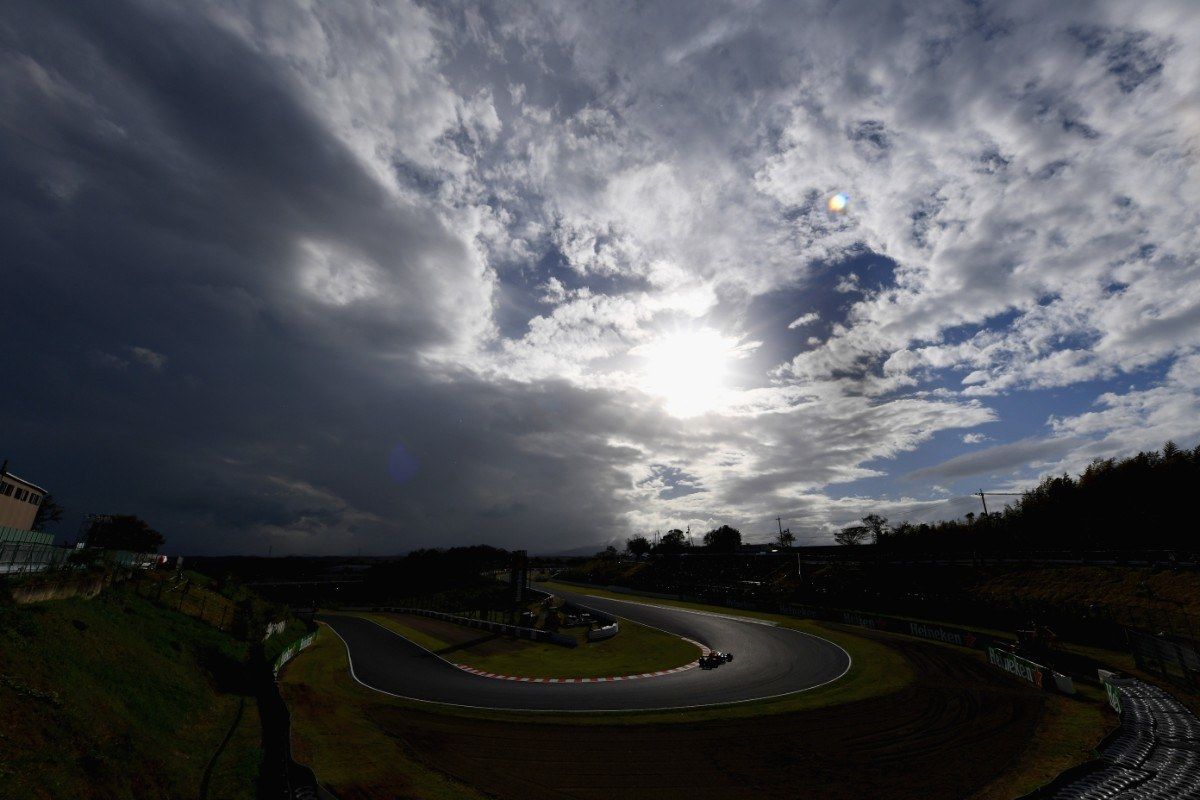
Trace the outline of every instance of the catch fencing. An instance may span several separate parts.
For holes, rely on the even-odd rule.
[[[0,526],[0,574],[16,574],[42,571],[66,562],[70,551],[53,545],[53,534],[16,528],[9,526]]]
[[[0,541],[0,575],[40,572],[65,565],[70,557],[71,550],[50,544],[16,541]]]
[[[1127,633],[1132,654],[1139,669],[1161,676],[1192,692],[1200,692],[1200,648],[1195,641],[1165,634],[1153,635],[1127,628]]]
[[[130,584],[133,593],[165,607],[208,623],[222,630],[234,632],[245,620],[233,601],[210,588],[202,585],[181,574],[170,577],[163,577],[142,573],[135,573],[135,579]]]

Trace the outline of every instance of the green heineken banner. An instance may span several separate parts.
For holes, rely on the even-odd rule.
[[[1018,677],[1031,683],[1039,688],[1044,688],[1043,680],[1045,668],[1031,661],[990,646],[987,650],[990,663]]]
[[[1102,684],[1105,688],[1109,705],[1119,714],[1121,713],[1121,706],[1120,689],[1109,681],[1115,674],[1105,670],[1098,671]]]
[[[316,632],[313,632],[306,635],[292,644],[280,654],[274,665],[274,673],[277,677],[279,672],[286,663],[299,652],[309,646],[315,640]]]

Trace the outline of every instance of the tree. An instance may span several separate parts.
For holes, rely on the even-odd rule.
[[[156,552],[164,542],[163,536],[144,521],[133,515],[114,515],[94,522],[88,532],[87,541],[90,546],[108,549],[124,550],[138,552]]]
[[[626,545],[629,552],[639,559],[650,552],[652,547],[650,541],[644,536],[638,535],[627,540]]]
[[[777,537],[777,542],[781,548],[791,548],[795,542],[795,536],[791,533],[790,528],[782,531]]]
[[[741,546],[741,532],[727,525],[724,525],[705,534],[703,539],[705,547],[715,552],[735,552]]]
[[[834,540],[841,545],[861,545],[870,533],[870,529],[862,525],[856,525],[847,527],[834,534]]]
[[[45,532],[48,525],[59,522],[63,515],[63,509],[51,494],[47,494],[42,497],[41,502],[37,509],[32,526],[32,531]]]
[[[686,549],[687,545],[684,532],[679,529],[670,529],[662,538],[659,543],[657,550],[663,553],[679,553]]]
[[[869,514],[861,519],[863,526],[866,527],[870,534],[874,543],[878,543],[889,535],[891,531],[887,524],[888,520],[885,518],[876,514]]]

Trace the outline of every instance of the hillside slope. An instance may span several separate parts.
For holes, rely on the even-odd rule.
[[[243,676],[247,645],[202,622],[155,605],[125,590],[109,589],[90,601],[77,598],[20,606],[0,600],[0,752],[0,794],[5,798],[197,798],[207,767],[231,728],[233,733],[211,769],[207,796],[233,799],[255,797],[260,758],[258,715]]]

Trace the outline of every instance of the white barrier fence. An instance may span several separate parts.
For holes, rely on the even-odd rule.
[[[619,633],[619,625],[616,621],[612,623],[599,628],[592,629],[587,632],[587,637],[588,641],[599,641],[611,638]]]

